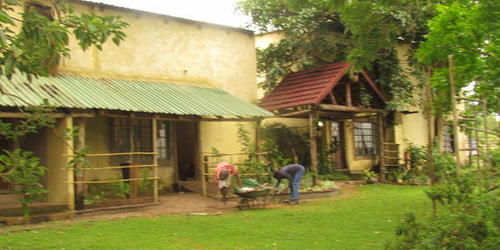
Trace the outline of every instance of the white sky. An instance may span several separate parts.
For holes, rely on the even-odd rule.
[[[84,0],[91,2],[98,2],[123,7],[151,12],[179,17],[200,21],[225,25],[234,27],[245,28],[246,24],[249,23],[249,18],[235,12],[235,9],[237,0]]]

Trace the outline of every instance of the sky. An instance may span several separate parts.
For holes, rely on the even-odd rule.
[[[163,14],[200,21],[225,25],[234,27],[245,28],[246,24],[249,23],[249,18],[235,12],[235,9],[237,0],[85,0],[91,2],[96,2],[146,11],[156,13]]]

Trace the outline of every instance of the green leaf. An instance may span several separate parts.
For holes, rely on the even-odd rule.
[[[0,41],[2,45],[5,45],[6,44],[8,39],[4,31],[5,30],[0,30]]]
[[[10,25],[15,25],[14,21],[12,19],[8,14],[3,11],[0,10],[0,22],[5,23],[12,24]]]
[[[6,60],[5,65],[5,74],[8,75],[12,74],[14,68],[16,63],[15,57],[14,57],[11,55],[9,55]]]

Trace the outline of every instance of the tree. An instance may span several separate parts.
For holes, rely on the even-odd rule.
[[[456,68],[455,67],[457,86],[458,90],[462,89],[471,83],[475,83],[473,91],[476,97],[488,100],[488,104],[491,111],[499,112],[499,105],[497,99],[500,94],[498,82],[500,78],[500,60],[499,56],[500,48],[498,44],[500,37],[500,26],[498,22],[498,16],[500,12],[500,4],[494,0],[462,0],[458,1],[445,1],[435,6],[438,13],[428,22],[429,32],[425,35],[425,39],[419,46],[416,54],[420,63],[432,66],[433,75],[432,82],[434,93],[439,101],[435,106],[438,112],[445,113],[450,109],[448,74],[448,66],[447,59],[448,55],[454,55]]]
[[[240,10],[252,18],[254,24],[259,31],[279,30],[285,37],[278,43],[258,52],[258,71],[267,78],[260,86],[269,91],[289,72],[310,68],[322,64],[343,61],[348,61],[352,63],[354,72],[364,69],[369,70],[376,75],[376,79],[385,87],[392,99],[389,105],[389,109],[404,109],[408,103],[412,103],[412,95],[413,87],[407,76],[403,71],[396,56],[396,45],[403,43],[415,47],[422,39],[426,31],[425,21],[432,15],[432,0],[415,1],[401,0],[378,0],[368,1],[354,0],[350,1],[344,0],[329,1],[321,0],[277,0],[273,1],[263,0],[246,0],[239,2]]]

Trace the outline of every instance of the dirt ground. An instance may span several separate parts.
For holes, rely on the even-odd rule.
[[[51,225],[62,225],[69,224],[80,221],[110,220],[117,219],[135,217],[150,217],[171,214],[215,215],[221,215],[227,212],[238,210],[237,206],[240,198],[231,198],[228,202],[224,203],[217,199],[204,197],[197,193],[177,193],[160,196],[160,204],[138,208],[114,210],[89,213],[76,215],[73,219],[64,221],[56,221],[32,225],[0,227],[0,232],[30,230],[45,227]],[[333,199],[342,199],[351,197],[355,195],[358,184],[346,183],[336,183],[341,189],[341,194]],[[287,205],[274,202],[271,202],[265,207],[274,209]]]

